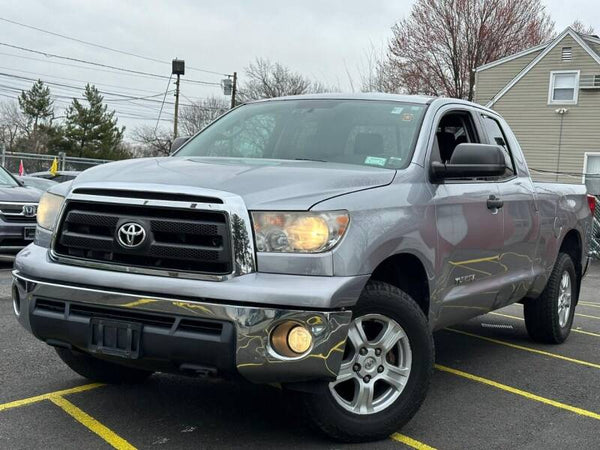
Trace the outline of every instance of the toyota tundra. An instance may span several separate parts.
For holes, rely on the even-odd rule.
[[[236,107],[183,144],[172,156],[115,162],[87,170],[73,181],[52,187],[40,200],[35,241],[19,253],[14,267],[13,304],[18,321],[37,338],[54,347],[64,362],[83,377],[104,382],[140,382],[156,371],[274,383],[299,393],[309,417],[328,435],[343,442],[379,439],[399,430],[416,412],[426,396],[434,364],[433,331],[517,302],[524,303],[525,324],[533,341],[559,344],[569,335],[586,265],[594,202],[582,185],[533,183],[518,141],[506,122],[494,110],[456,99],[366,94],[297,96],[260,101]]]

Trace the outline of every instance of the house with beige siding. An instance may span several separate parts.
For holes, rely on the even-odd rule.
[[[542,181],[558,181],[570,183],[586,183],[591,193],[600,194],[600,37],[580,34],[569,27],[551,41],[476,68],[475,101],[499,112],[507,121],[517,136],[526,157],[534,179]]]

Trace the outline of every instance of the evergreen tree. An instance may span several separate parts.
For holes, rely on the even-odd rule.
[[[122,157],[122,148],[121,144],[125,128],[117,126],[117,118],[115,118],[115,111],[108,112],[108,106],[103,104],[103,98],[95,86],[87,84],[84,93],[87,105],[75,98],[66,110],[65,131],[65,137],[71,154],[81,157],[115,159]]]
[[[36,133],[40,124],[45,124],[51,120],[53,116],[53,101],[51,97],[49,89],[40,79],[33,84],[30,90],[21,92],[18,101],[20,108],[27,120],[28,126],[33,128],[28,130],[29,134]]]

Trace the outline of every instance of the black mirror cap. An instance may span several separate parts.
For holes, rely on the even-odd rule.
[[[172,154],[190,139],[190,136],[182,136],[174,139],[171,145],[170,152]]]
[[[472,143],[463,143],[456,146],[448,163],[453,164],[505,164],[504,150],[500,146],[496,145]]]
[[[431,166],[432,177],[437,180],[452,178],[479,178],[501,176],[507,171],[506,162],[503,149],[496,145],[464,143],[458,145],[455,149],[448,163],[433,162]]]

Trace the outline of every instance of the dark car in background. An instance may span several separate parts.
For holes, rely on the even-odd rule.
[[[30,177],[33,177],[50,180],[60,183],[73,180],[82,172],[80,171],[58,171],[54,174],[49,171],[44,171],[42,172],[37,172],[29,174]]]
[[[16,253],[34,240],[36,224],[37,209],[40,197],[43,193],[38,189],[24,186],[18,181],[8,172],[4,168],[0,168],[0,254],[11,254]]]
[[[37,177],[29,176],[15,176],[15,178],[25,186],[37,189],[43,193],[58,182],[47,179]]]

